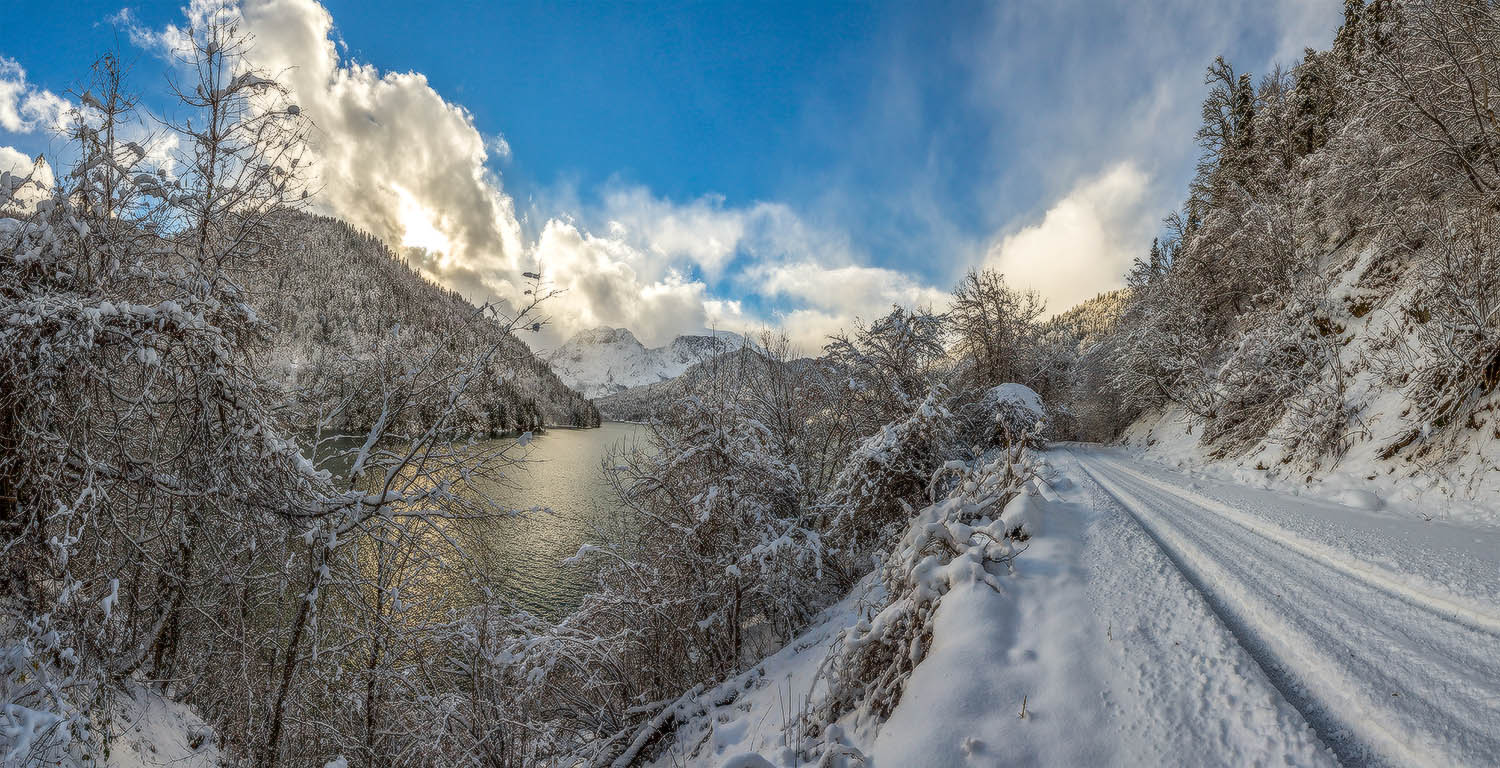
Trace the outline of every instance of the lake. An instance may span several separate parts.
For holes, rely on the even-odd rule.
[[[508,474],[506,486],[492,489],[493,496],[517,508],[543,507],[549,509],[494,523],[493,560],[505,578],[506,596],[533,613],[557,620],[577,606],[593,582],[588,566],[561,564],[585,543],[602,544],[622,522],[621,510],[603,476],[602,461],[609,451],[645,434],[641,425],[607,421],[597,429],[551,429],[533,436],[524,464]]]

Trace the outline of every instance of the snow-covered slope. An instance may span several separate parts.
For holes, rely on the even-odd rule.
[[[400,349],[415,360],[436,350],[480,350],[496,346],[496,372],[471,384],[472,402],[460,427],[480,435],[523,431],[543,425],[597,426],[599,414],[583,396],[569,389],[521,339],[492,322],[474,322],[478,308],[456,292],[434,283],[378,239],[338,219],[289,213],[281,222],[286,241],[282,258],[271,268],[254,271],[248,282],[254,308],[274,329],[270,359],[291,388],[315,400],[324,381],[336,381],[350,368],[344,361],[367,353],[379,343]],[[363,432],[378,415],[379,398],[362,398],[347,411],[351,431]],[[436,397],[446,393],[446,386],[428,389]],[[456,365],[446,357],[439,359],[438,366]]]
[[[650,384],[674,378],[694,364],[717,354],[738,348],[746,343],[742,336],[726,331],[706,331],[701,334],[680,335],[663,347],[647,348],[626,328],[600,327],[580,332],[546,358],[559,378],[569,386],[590,398],[602,397],[633,387]]]
[[[1351,239],[1350,255],[1326,269],[1330,278],[1319,321],[1329,328],[1329,372],[1300,392],[1277,402],[1283,409],[1269,424],[1238,441],[1217,419],[1192,414],[1182,404],[1170,404],[1143,414],[1121,434],[1118,441],[1160,462],[1216,472],[1242,482],[1331,497],[1343,492],[1370,492],[1405,503],[1423,515],[1500,525],[1500,429],[1491,423],[1500,392],[1475,387],[1473,416],[1447,429],[1419,420],[1422,399],[1429,391],[1391,381],[1394,375],[1407,373],[1385,362],[1394,347],[1413,343],[1423,331],[1409,307],[1419,304],[1420,281],[1409,272],[1420,267],[1413,260],[1393,258],[1374,243],[1356,249]],[[1338,443],[1325,448],[1308,427],[1333,422]],[[1321,392],[1329,396],[1322,400],[1313,399]]]

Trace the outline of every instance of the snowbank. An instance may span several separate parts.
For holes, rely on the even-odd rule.
[[[112,768],[156,768],[164,765],[179,768],[204,768],[221,765],[221,757],[215,732],[186,705],[173,701],[143,686],[132,684],[129,690],[116,695],[113,716],[109,723],[111,746],[106,765]]]
[[[1007,503],[1000,516],[1006,531],[1013,534],[1019,531],[1025,538],[1042,534],[1044,530],[1043,525],[1045,514],[1045,503],[1037,497],[1032,489],[1028,488]]]

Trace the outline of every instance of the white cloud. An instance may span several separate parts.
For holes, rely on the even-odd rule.
[[[604,196],[603,210],[611,232],[638,244],[642,249],[666,263],[692,263],[712,278],[718,277],[745,235],[748,219],[757,215],[755,210],[725,209],[722,197],[709,196],[681,205],[653,196],[645,187],[633,186],[608,190]]]
[[[832,266],[806,261],[787,263],[762,263],[749,268],[739,279],[745,290],[771,298],[789,298],[804,306],[787,310],[777,318],[789,337],[805,351],[819,350],[830,334],[849,327],[856,316],[868,320],[883,316],[895,305],[931,308],[941,312],[949,299],[946,292],[920,283],[906,273],[882,268],[856,265]]]
[[[1059,313],[1103,291],[1120,287],[1131,261],[1144,252],[1155,226],[1148,200],[1149,178],[1129,163],[1116,166],[1100,176],[1081,183],[1047,210],[1041,221],[1004,236],[992,245],[985,259],[985,265],[1004,273],[1012,286],[1037,290],[1047,301],[1049,312]]]
[[[48,90],[39,88],[27,82],[26,71],[14,60],[0,56],[0,128],[13,133],[26,133],[38,130],[59,130],[63,127],[70,105],[66,100]]]
[[[32,173],[35,162],[34,158],[12,147],[0,145],[0,171],[8,171],[14,175],[23,177]],[[39,170],[37,180],[49,187],[54,181],[50,167],[44,161]]]
[[[501,134],[497,133],[491,137],[486,147],[492,155],[503,162],[508,161],[512,158],[512,151],[508,140]]]
[[[636,265],[651,265],[652,257],[618,236],[598,236],[579,230],[574,224],[555,219],[546,224],[535,247],[536,258],[550,284],[566,293],[549,308],[557,331],[552,343],[576,331],[601,325],[630,328],[646,345],[662,344],[681,332],[712,326],[740,330],[752,324],[736,302],[726,302],[709,297],[705,283],[687,278],[680,272],[667,268],[656,274],[639,272]]]
[[[513,202],[501,189],[498,178],[485,167],[489,145],[466,109],[442,98],[419,72],[381,73],[374,67],[342,59],[330,35],[333,21],[327,10],[312,0],[248,0],[241,9],[246,30],[254,36],[253,61],[288,85],[298,106],[315,124],[316,183],[321,204],[391,243],[414,242],[443,249],[425,264],[440,278],[463,280],[471,291],[482,286],[489,294],[472,297],[515,299],[513,283],[525,252]]]

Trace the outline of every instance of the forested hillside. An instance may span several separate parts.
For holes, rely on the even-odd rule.
[[[1242,73],[1220,58],[1207,71],[1198,170],[1180,210],[1166,219],[1163,236],[1135,263],[1119,325],[1081,346],[1070,399],[1075,410],[1095,413],[1083,424],[1085,437],[1111,440],[1129,422],[1140,419],[1139,439],[1171,431],[1221,458],[1304,473],[1326,471],[1347,461],[1382,463],[1379,472],[1435,474],[1451,490],[1465,495],[1495,468],[1500,430],[1495,416],[1500,369],[1500,132],[1492,101],[1500,80],[1500,17],[1482,3],[1350,1],[1333,46],[1265,74]]]
[[[251,273],[252,302],[275,331],[271,355],[281,376],[310,404],[349,401],[339,425],[353,432],[365,432],[380,415],[380,400],[350,396],[370,392],[369,381],[346,376],[353,358],[386,355],[416,359],[436,353],[438,369],[453,368],[463,355],[495,345],[499,353],[474,382],[453,429],[482,436],[529,430],[546,425],[597,426],[599,414],[587,400],[569,388],[515,336],[487,318],[461,296],[426,279],[379,240],[335,219],[287,212],[278,224],[284,247],[279,257],[265,268]]]

